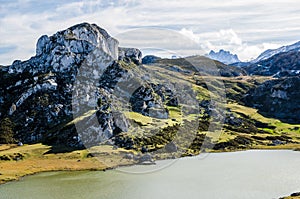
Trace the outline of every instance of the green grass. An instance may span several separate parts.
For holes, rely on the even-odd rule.
[[[96,113],[97,110],[91,110],[85,113],[81,116],[77,117],[73,120],[66,124],[65,126],[69,126],[70,125],[75,124],[91,116],[95,113]]]
[[[193,89],[197,94],[197,100],[201,101],[204,100],[210,100],[211,96],[210,96],[211,94],[207,89],[202,87],[202,86],[193,85]]]
[[[257,129],[262,130],[270,134],[275,134],[274,130],[273,129],[265,128],[259,128]]]
[[[139,113],[135,112],[126,112],[124,113],[127,118],[130,119],[131,119],[138,123],[142,125],[146,125],[145,126],[153,123],[153,119],[151,117],[145,116]]]
[[[272,118],[269,118],[262,115],[257,112],[257,109],[252,108],[241,105],[234,103],[230,103],[232,104],[228,104],[228,108],[230,108],[233,112],[240,113],[241,113],[248,116],[252,119],[269,125],[270,126],[274,126],[275,128],[274,130],[266,128],[262,129],[263,130],[273,134],[273,133],[277,132],[276,133],[282,132],[298,134],[300,135],[300,124],[290,124],[282,122],[280,120]],[[293,130],[291,129],[295,129],[295,127],[299,127],[299,129],[297,130]]]

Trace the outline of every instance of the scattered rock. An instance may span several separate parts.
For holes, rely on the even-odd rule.
[[[142,146],[141,151],[143,153],[147,153],[148,152],[148,148],[146,146]]]
[[[134,159],[134,155],[132,154],[125,154],[124,158],[126,159],[133,160]]]
[[[10,161],[12,159],[7,155],[2,155],[1,157],[0,155],[0,160],[5,161]]]
[[[170,153],[177,152],[178,150],[178,149],[175,143],[173,142],[168,143],[165,147],[165,150]]]
[[[144,154],[146,155],[142,155],[138,160],[140,164],[141,163],[148,162],[153,163],[154,161],[151,155],[149,154]]]
[[[291,194],[292,197],[300,196],[300,192],[295,193]]]

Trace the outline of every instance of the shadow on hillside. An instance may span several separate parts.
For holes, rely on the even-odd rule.
[[[72,147],[64,145],[52,145],[50,150],[45,153],[44,154],[44,155],[48,154],[52,154],[65,153],[72,152],[77,150],[81,150],[85,148]]]

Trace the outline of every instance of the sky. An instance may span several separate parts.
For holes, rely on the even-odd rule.
[[[0,0],[0,65],[9,65],[15,60],[25,60],[35,55],[36,42],[41,35],[52,35],[58,31],[63,30],[73,25],[84,22],[94,23],[107,30],[110,34],[118,39],[118,35],[131,30],[153,28],[176,31],[197,43],[202,50],[207,53],[211,50],[217,51],[221,49],[228,50],[237,55],[243,62],[255,58],[265,50],[291,44],[300,40],[300,1],[294,0],[200,0],[119,0],[85,0],[81,1],[73,0],[52,0],[47,1],[35,0]]]

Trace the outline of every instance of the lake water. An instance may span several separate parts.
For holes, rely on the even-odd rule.
[[[94,171],[78,172],[50,172],[26,177],[20,181],[8,183],[0,186],[0,198],[3,199],[155,199],[240,199],[269,199],[276,198],[300,191],[300,152],[281,150],[271,151],[253,150],[251,151],[224,153],[218,153],[210,154],[203,158],[196,157],[179,159],[164,169],[156,170],[158,166],[134,166],[126,168],[122,168],[122,171],[114,170],[103,172]],[[146,174],[132,174],[136,171],[148,171],[152,170],[154,171]],[[167,165],[166,161],[160,161],[159,165]]]

